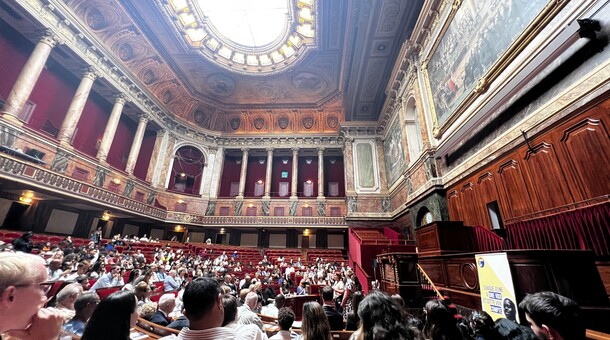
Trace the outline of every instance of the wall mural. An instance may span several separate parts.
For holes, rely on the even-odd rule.
[[[494,0],[490,1],[460,1],[454,6],[439,43],[433,51],[428,63],[424,65],[428,83],[428,89],[434,109],[433,118],[436,131],[441,130],[453,120],[465,106],[467,99],[474,100],[472,96],[484,92],[487,85],[501,72],[494,65],[504,65],[526,46],[528,37],[543,27],[566,2],[543,0]],[[528,28],[535,27],[534,31]]]
[[[398,178],[399,178],[403,171],[405,166],[405,155],[402,140],[402,131],[398,122],[399,121],[395,119],[388,131],[388,133],[383,144],[387,177],[388,181],[388,186],[391,187]]]

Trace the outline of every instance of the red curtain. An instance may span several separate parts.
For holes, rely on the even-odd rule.
[[[610,256],[610,203],[606,203],[561,213],[533,220],[519,222],[506,226],[509,243],[513,249],[558,249],[593,250],[597,256]]]
[[[472,251],[499,251],[505,249],[504,239],[492,232],[488,229],[484,227],[480,226],[476,226],[469,229],[471,234],[470,240],[473,242],[472,247]]]

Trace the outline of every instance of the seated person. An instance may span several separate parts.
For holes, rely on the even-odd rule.
[[[166,326],[172,321],[169,317],[169,313],[171,313],[175,306],[175,298],[174,294],[170,293],[171,294],[164,294],[160,299],[158,305],[158,310],[153,315],[150,320],[152,322],[162,326]]]
[[[182,315],[181,315],[175,320],[170,323],[167,327],[172,329],[181,330],[182,328],[189,327],[189,322],[185,315],[184,314],[184,309],[182,309]]]
[[[47,273],[44,260],[40,257],[28,254],[2,252],[0,256],[0,279],[0,334],[5,334],[21,340],[53,340],[58,338],[63,320],[60,314],[53,309],[42,308],[47,300],[45,293],[40,284],[47,281]]]
[[[74,303],[75,314],[73,318],[64,324],[63,327],[64,331],[74,334],[78,336],[82,336],[87,320],[88,321],[96,307],[100,301],[99,297],[96,293],[92,292],[86,292],[77,298]]]
[[[222,290],[217,280],[207,277],[203,277],[194,280],[186,287],[183,298],[185,310],[185,314],[190,324],[189,328],[183,328],[177,337],[173,335],[161,339],[165,340],[176,339],[211,339],[236,340],[236,334],[234,330],[222,326],[224,318],[224,310]]]
[[[280,294],[275,297],[275,301],[274,304],[269,304],[265,306],[263,306],[261,310],[261,314],[264,315],[278,318],[278,313],[280,309],[284,307],[285,301],[285,296],[281,294]]]
[[[60,312],[65,321],[72,319],[75,315],[75,306],[74,304],[77,299],[83,292],[83,288],[81,284],[77,283],[73,283],[67,285],[59,291],[56,297],[56,307]]]
[[[290,330],[295,319],[295,315],[293,311],[289,308],[284,307],[279,310],[278,315],[278,324],[280,328],[279,332],[273,336],[268,339],[270,340],[293,340],[298,338],[298,335]]]

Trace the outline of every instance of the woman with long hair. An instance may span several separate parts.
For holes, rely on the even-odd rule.
[[[341,306],[343,309],[343,316],[346,320],[348,316],[354,309],[353,308],[352,296],[354,292],[358,290],[356,285],[354,281],[354,275],[352,270],[347,270],[345,273],[346,281],[344,286],[344,290],[343,297],[341,302]]]
[[[122,287],[122,290],[134,291],[135,289],[134,282],[137,277],[139,277],[140,273],[140,270],[138,269],[133,269],[129,274],[128,282]]]
[[[360,328],[354,334],[354,338],[365,340],[406,340],[419,339],[419,332],[415,329],[408,327],[402,317],[399,306],[386,294],[380,291],[375,290],[370,293],[360,302],[357,310],[360,320]]]
[[[424,310],[426,314],[426,319],[423,330],[423,335],[426,340],[458,340],[463,339],[462,335],[457,325],[456,319],[448,306],[439,299],[432,300],[429,300],[426,304]]]
[[[135,295],[129,291],[118,291],[104,298],[98,305],[87,323],[81,340],[106,340],[110,339],[117,340],[130,340],[130,330],[137,322],[138,315]]]
[[[365,298],[362,292],[357,291],[352,294],[352,302],[353,310],[347,316],[346,324],[345,329],[348,330],[356,330],[360,323],[360,319],[357,312],[360,302]]]
[[[322,307],[318,302],[311,301],[303,304],[302,327],[301,325],[302,334],[300,339],[305,340],[331,340],[332,338],[330,331],[330,326],[328,320]]]

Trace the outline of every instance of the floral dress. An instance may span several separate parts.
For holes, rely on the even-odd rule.
[[[355,286],[354,282],[350,279],[348,279],[344,287],[345,292],[344,294],[348,292],[349,290],[349,294],[346,300],[345,306],[344,306],[342,314],[344,319],[347,319],[347,316],[351,313],[353,309],[352,302],[352,296]]]

